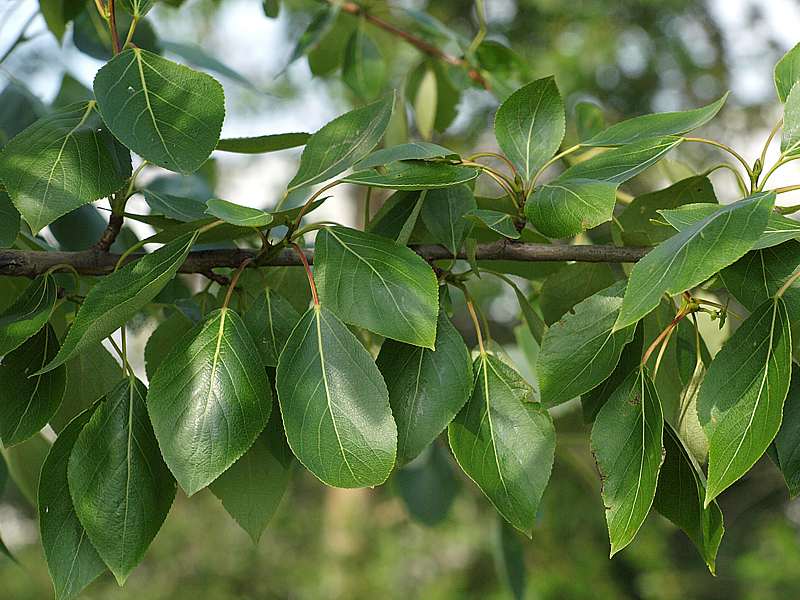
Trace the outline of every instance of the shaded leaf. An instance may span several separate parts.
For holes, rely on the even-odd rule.
[[[459,252],[472,226],[464,217],[468,212],[478,208],[472,191],[467,185],[460,185],[438,190],[428,190],[421,212],[421,218],[426,228],[435,240],[443,245],[455,255]]]
[[[106,566],[91,543],[83,526],[80,522],[74,508],[68,485],[68,462],[74,446],[79,435],[89,421],[96,408],[92,407],[79,413],[63,430],[50,449],[41,470],[38,505],[39,527],[43,548],[54,590],[56,600],[68,600],[75,597],[90,583],[106,570]]]
[[[9,197],[5,192],[0,191],[0,248],[7,248],[12,246],[16,239],[20,229],[20,214],[14,206]]]
[[[109,195],[121,188],[131,173],[130,155],[101,124],[94,100],[67,106],[40,119],[12,139],[0,154],[0,176],[15,207],[29,225],[33,233],[37,233],[59,217],[80,206]]]
[[[211,484],[210,489],[222,502],[226,510],[248,534],[254,543],[258,543],[261,535],[277,509],[288,485],[292,469],[294,458],[287,443],[279,411],[273,410],[268,424],[249,450]]]
[[[265,212],[259,209],[239,205],[220,199],[210,199],[207,203],[206,213],[214,216],[221,220],[231,224],[243,227],[264,227],[272,222],[273,218],[271,214]]]
[[[784,406],[783,417],[780,428],[773,442],[774,455],[777,459],[777,465],[783,475],[791,497],[796,497],[800,492],[800,371],[794,367],[792,374],[790,386]]]
[[[447,516],[460,487],[460,484],[447,451],[439,444],[433,443],[416,458],[406,465],[398,469],[394,477],[395,486],[411,518],[427,526],[433,526],[442,522]]]
[[[357,171],[343,178],[344,182],[364,186],[388,188],[398,190],[417,190],[443,188],[454,186],[474,180],[478,175],[478,171],[472,168],[444,163],[417,161],[397,161],[388,165],[382,170],[365,170]]]
[[[27,439],[42,429],[60,406],[65,392],[66,382],[66,370],[63,366],[44,374],[31,376],[53,358],[58,351],[58,340],[52,327],[48,323],[44,328],[11,353],[7,354],[0,365],[0,438],[5,446],[12,446]]]
[[[145,346],[144,353],[145,368],[148,379],[152,380],[158,369],[172,350],[176,343],[194,327],[193,321],[180,310],[174,310],[172,314],[159,324],[150,336]]]
[[[308,133],[285,133],[242,138],[234,138],[220,139],[217,144],[216,150],[221,151],[245,154],[258,154],[272,152],[305,145],[310,136]]]
[[[412,142],[378,150],[374,152],[359,162],[354,166],[358,169],[365,169],[377,167],[389,164],[393,162],[404,160],[421,160],[437,158],[454,157],[459,156],[452,151],[439,145],[427,142]]]
[[[472,390],[472,368],[470,356],[461,336],[442,310],[438,319],[435,347],[435,351],[390,340],[384,342],[376,362],[388,389],[389,399],[398,433],[397,452],[397,463],[401,465],[409,462],[421,453],[447,426],[464,405]]]
[[[378,47],[365,31],[363,26],[359,26],[352,34],[349,39],[344,54],[344,62],[342,66],[342,80],[357,96],[365,100],[370,100],[378,96],[383,87],[386,74],[386,65]]]
[[[122,586],[132,570],[138,565],[169,512],[175,495],[175,483],[161,457],[147,413],[145,399],[147,390],[139,380],[132,378],[120,382],[99,405],[78,436],[69,458],[68,467],[69,488],[77,515],[97,552]]]
[[[254,91],[258,91],[256,86],[253,83],[240,73],[206,52],[201,46],[195,44],[169,41],[162,39],[158,39],[163,50],[176,55],[187,62],[201,69],[213,72],[236,82]]]
[[[695,545],[713,575],[716,570],[716,556],[724,531],[722,512],[716,502],[704,509],[705,483],[704,476],[678,435],[671,425],[666,424],[664,438],[665,458],[660,471],[658,486],[653,507],[686,533]]]
[[[262,364],[267,367],[276,367],[282,350],[292,331],[302,316],[286,298],[267,286],[259,294],[254,302],[243,315],[243,321],[258,349],[261,357]]]
[[[321,302],[345,322],[359,326],[384,336],[415,345],[433,348],[438,310],[438,288],[436,278],[429,265],[418,255],[408,248],[376,235],[338,226],[323,228],[316,237],[314,274]]]
[[[546,331],[542,340],[537,370],[543,403],[547,406],[555,406],[578,396],[596,387],[611,375],[617,365],[624,347],[633,339],[635,328],[631,326],[615,332],[614,327],[621,306],[625,282],[619,282],[577,304],[572,312],[568,313]]]
[[[581,263],[577,262],[567,264],[547,277],[542,284],[538,300],[545,322],[549,325],[557,321],[577,304],[596,293],[612,285],[617,279],[609,265],[602,263]]]
[[[38,332],[50,320],[57,298],[57,286],[54,278],[50,275],[44,275],[31,282],[28,286],[6,310],[0,316],[0,356],[8,354]]]
[[[520,239],[520,234],[511,215],[502,212],[483,209],[474,209],[465,214],[465,218],[493,231],[504,237],[511,239]]]
[[[151,214],[162,215],[175,220],[183,222],[188,222],[195,221],[207,218],[206,209],[206,202],[187,197],[178,196],[148,189],[142,191],[144,198],[151,210]]]

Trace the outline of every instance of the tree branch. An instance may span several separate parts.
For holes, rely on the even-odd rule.
[[[107,252],[116,239],[123,225],[124,220],[123,216],[112,213],[109,218],[109,222],[100,239],[95,245],[95,248],[102,251]]]
[[[645,247],[624,247],[597,245],[553,245],[502,241],[479,245],[476,252],[476,259],[488,261],[557,262],[565,261],[622,263],[635,262],[642,258],[650,249]],[[0,251],[0,276],[36,277],[56,265],[70,264],[81,275],[104,275],[113,271],[120,256],[94,249],[77,252],[46,252],[9,249]],[[235,268],[248,258],[255,259],[259,251],[238,249],[221,249],[217,250],[203,250],[191,252],[180,269],[180,273],[196,273],[207,274],[216,268]],[[251,266],[301,266],[300,258],[292,249],[286,249],[269,260],[254,260]],[[442,246],[434,245],[411,246],[415,252],[428,261],[452,259],[452,254]],[[309,262],[313,262],[313,250],[304,250]],[[129,260],[139,258],[141,254],[130,255]],[[461,252],[457,258],[466,259],[465,253]]]
[[[372,14],[359,5],[353,2],[344,2],[338,5],[343,12],[356,16],[360,16],[377,27],[403,40],[429,56],[455,66],[466,69],[468,76],[475,82],[488,90],[490,86],[483,76],[467,61],[463,58],[448,54],[429,42],[386,21]],[[333,0],[325,0],[330,4],[334,4]]]

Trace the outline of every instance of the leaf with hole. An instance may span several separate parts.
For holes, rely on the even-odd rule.
[[[281,354],[277,369],[276,386],[288,442],[294,454],[306,468],[327,485],[347,488],[373,486],[383,483],[394,467],[397,445],[397,429],[391,413],[387,389],[381,374],[367,350],[339,319],[324,306],[316,305],[305,313],[293,331]]]
[[[145,50],[134,48],[121,52],[99,70],[94,81],[94,91],[100,113],[111,132],[126,146],[153,164],[184,174],[195,172],[208,158],[217,145],[225,113],[224,93],[220,84],[210,76],[173,62]]]

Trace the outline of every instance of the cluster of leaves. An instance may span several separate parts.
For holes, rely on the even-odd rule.
[[[71,262],[51,263],[0,313],[0,438],[10,474],[38,505],[42,541],[58,599],[72,597],[108,568],[121,584],[139,563],[169,512],[178,485],[189,497],[207,486],[255,541],[259,539],[289,482],[295,460],[329,487],[381,486],[396,470],[434,450],[442,461],[442,432],[458,465],[510,525],[530,536],[555,458],[556,432],[550,409],[580,397],[602,483],[612,555],[630,544],[652,507],[686,531],[712,572],[724,527],[716,498],[769,453],[794,493],[800,489],[798,387],[791,384],[800,318],[800,225],[774,204],[778,191],[765,188],[773,171],[800,156],[800,47],[789,52],[776,67],[775,80],[784,111],[780,160],[766,170],[763,156],[752,165],[724,144],[686,135],[719,113],[726,97],[699,109],[637,117],[606,127],[598,110],[586,106],[575,143],[565,148],[565,106],[553,78],[538,79],[505,96],[493,125],[501,153],[481,152],[468,157],[430,142],[413,142],[376,149],[405,103],[390,93],[338,117],[315,133],[219,140],[225,112],[223,89],[212,77],[132,44],[118,50],[96,75],[92,98],[52,110],[10,139],[0,154],[2,241],[35,261],[49,249],[41,232],[99,199],[108,197],[113,218],[144,220],[158,231],[152,237],[126,244],[112,274],[85,278]],[[285,199],[297,207],[268,212],[162,187],[138,188],[137,173],[156,166],[185,176],[199,171],[214,150],[262,152],[306,145]],[[500,248],[594,235],[606,231],[618,246],[655,246],[630,270],[562,263],[548,275],[481,253],[481,243]],[[489,337],[469,292],[471,278],[492,274],[511,285],[539,353],[534,388]],[[629,201],[619,188],[685,142],[707,143],[729,152],[738,163],[719,165],[735,173],[743,198],[721,206],[705,172]],[[334,186],[343,184],[394,191],[362,231],[327,222],[303,224]],[[231,273],[209,273],[212,283],[195,295],[176,276],[198,243],[261,242]],[[375,82],[370,45],[361,28],[349,40],[343,77],[358,94]],[[144,351],[149,388],[133,373],[125,344],[125,328],[146,311],[161,318]],[[726,319],[728,307],[708,297],[737,302],[736,330],[713,359],[700,333],[698,318]],[[472,353],[450,319],[463,297],[479,346]],[[297,268],[265,266],[292,248],[305,267],[307,284]],[[452,258],[426,261],[414,248],[419,242],[443,246]],[[501,198],[476,197],[475,179],[485,176],[503,191]],[[532,299],[508,275],[521,275],[551,292]],[[128,214],[125,203],[134,193],[143,193],[151,214]],[[131,1],[129,42],[150,3]],[[315,231],[313,273],[300,244]],[[100,16],[116,36],[113,7],[101,6]],[[475,70],[468,52],[457,68]],[[568,166],[552,178],[548,168],[562,162]],[[52,445],[41,431],[49,426],[57,435]],[[161,245],[151,253],[134,254],[147,244]],[[305,32],[299,54],[311,48]],[[121,330],[121,348],[110,336]],[[142,160],[134,171],[131,152]]]

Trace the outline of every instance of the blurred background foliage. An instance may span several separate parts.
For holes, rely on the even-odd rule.
[[[717,578],[710,575],[688,540],[663,518],[653,513],[634,543],[610,562],[598,479],[578,403],[559,409],[556,464],[532,541],[501,525],[485,498],[454,468],[446,446],[438,443],[379,490],[328,490],[301,469],[260,544],[255,547],[207,491],[189,500],[180,495],[145,561],[121,591],[109,576],[88,587],[88,599],[395,598],[673,599],[800,598],[800,503],[790,502],[779,474],[766,460],[721,500],[727,528],[720,552]],[[379,29],[365,25],[381,56],[385,76],[374,91],[400,88],[407,102],[390,135],[390,144],[425,136],[458,150],[494,149],[491,121],[499,100],[521,83],[553,73],[566,100],[570,122],[588,125],[601,114],[610,122],[637,114],[705,105],[730,88],[733,93],[723,114],[707,133],[754,155],[779,114],[772,85],[772,64],[796,41],[800,11],[795,1],[705,0],[486,0],[487,37],[476,53],[494,93],[473,85],[464,69],[433,61]],[[228,109],[224,137],[314,130],[339,113],[364,101],[341,74],[348,39],[359,26],[359,19],[346,13],[320,15],[326,3],[309,0],[281,0],[277,18],[266,17],[273,0],[167,0],[158,3],[137,31],[136,43],[213,73],[225,85]],[[32,0],[0,0],[0,145],[50,108],[87,96],[95,70],[109,54],[108,40],[83,1],[65,0],[61,5],[76,18],[64,28],[61,47]],[[36,438],[16,449],[9,462],[12,470],[28,463],[27,475],[7,484],[0,501],[0,532],[20,563],[0,557],[0,600],[38,600],[51,594],[38,539],[35,512],[26,498],[35,493],[35,472],[48,443]],[[276,205],[295,169],[297,150],[262,156],[219,155],[192,178],[154,173],[148,187],[200,198],[213,195],[264,209]],[[460,57],[480,26],[473,0],[372,0],[367,10]],[[526,265],[520,281],[549,322],[614,278],[610,266]],[[532,383],[536,343],[520,322],[513,291],[487,276],[474,289],[494,336]],[[105,225],[102,202],[62,218],[45,233],[44,242],[66,249],[83,249],[95,241]],[[633,194],[685,177],[684,163],[701,168],[714,163],[705,150],[692,147],[662,169],[636,181],[630,189]],[[318,216],[358,224],[360,200],[351,189],[333,200]],[[141,315],[136,355],[162,313]],[[0,306],[9,303],[21,282],[0,280]],[[712,176],[719,196],[733,193],[731,182],[720,172]],[[702,327],[712,353],[718,347],[716,323]],[[118,242],[126,245],[149,230],[137,223]],[[472,334],[456,297],[456,322],[469,340]],[[139,198],[131,210],[145,214],[148,206]],[[588,100],[601,111],[575,107]],[[609,227],[591,233],[608,240]],[[187,291],[175,285],[173,302]]]

